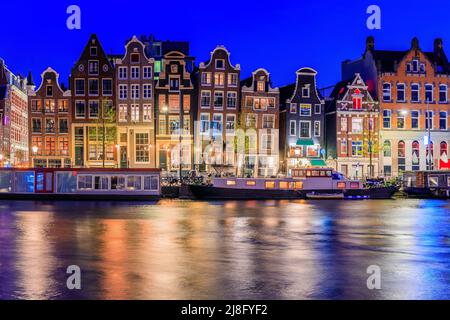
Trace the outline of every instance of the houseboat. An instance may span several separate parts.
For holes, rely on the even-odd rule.
[[[309,168],[305,169],[292,169],[292,177],[288,178],[214,178],[210,184],[202,185],[190,185],[190,189],[195,198],[209,200],[266,200],[275,199],[279,200],[286,199],[390,199],[398,189],[395,187],[380,187],[366,188],[361,181],[345,179],[342,174],[336,173],[332,169],[324,168]]]
[[[160,181],[160,169],[154,169],[78,169],[70,168],[44,169],[35,168],[31,169],[0,169],[0,199],[43,200],[97,200],[149,201],[159,199],[161,194]]]
[[[430,198],[441,198],[450,199],[450,171],[446,171],[419,171],[405,172],[403,176],[403,181],[402,186],[403,190],[409,197]]]

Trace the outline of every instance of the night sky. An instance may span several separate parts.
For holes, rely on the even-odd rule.
[[[130,1],[101,1],[87,0],[56,1],[40,0],[15,2],[8,0],[1,3],[1,34],[0,55],[13,72],[24,74],[31,70],[38,85],[41,72],[50,65],[61,74],[61,81],[67,83],[71,67],[78,58],[91,33],[97,33],[101,42],[107,53],[124,53],[124,41],[134,35],[153,33],[160,40],[187,40],[191,42],[191,54],[196,57],[196,63],[207,60],[211,51],[219,44],[223,44],[230,50],[232,63],[241,65],[244,78],[260,66],[268,69],[276,86],[284,85],[295,81],[295,71],[304,66],[315,68],[319,72],[318,79],[320,87],[332,85],[340,79],[340,63],[346,59],[359,57],[364,50],[366,36],[375,35],[376,48],[406,50],[410,47],[411,38],[418,35],[422,50],[432,50],[434,37],[443,37],[445,48],[450,48],[450,4],[448,0],[408,1],[377,0],[365,1],[346,0],[336,1],[275,0],[181,1],[177,0],[165,1],[134,0]],[[66,8],[72,4],[80,5],[82,13],[82,30],[72,32],[66,28]],[[373,31],[366,28],[366,8],[372,4],[380,5],[382,12],[382,29]]]

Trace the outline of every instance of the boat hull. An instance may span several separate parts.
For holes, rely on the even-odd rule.
[[[127,194],[64,194],[28,193],[24,194],[16,193],[0,193],[0,200],[19,200],[42,201],[121,201],[125,202],[132,201],[137,201],[148,202],[157,201],[162,197],[153,195]]]
[[[403,189],[403,191],[409,196],[407,197],[416,198],[437,199],[450,199],[450,194],[449,190],[433,190],[429,188],[408,187]]]

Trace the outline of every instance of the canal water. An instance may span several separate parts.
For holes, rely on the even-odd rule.
[[[154,204],[86,202],[0,202],[0,299],[435,299],[450,299],[450,202],[426,200],[346,201],[296,201],[198,202],[164,200]],[[81,290],[69,291],[66,286],[67,268],[70,264],[81,267]],[[381,273],[381,290],[369,290],[367,286],[368,266],[379,266]]]

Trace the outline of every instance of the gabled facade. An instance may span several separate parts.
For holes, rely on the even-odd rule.
[[[27,80],[20,76],[13,74],[6,66],[3,60],[0,59],[0,167],[7,166],[19,167],[22,166],[28,166],[29,161],[28,130],[28,109],[27,86]]]
[[[201,171],[211,171],[211,165],[222,165],[235,166],[234,141],[237,127],[240,101],[239,95],[240,87],[240,65],[233,66],[230,61],[230,54],[224,46],[218,46],[211,53],[210,60],[205,63],[200,63],[198,71],[196,75],[197,93],[197,101],[198,107],[196,131],[196,147],[195,162],[198,164]]]
[[[193,170],[193,144],[195,112],[196,109],[194,95],[194,88],[191,80],[191,76],[186,67],[186,62],[187,56],[181,52],[173,51],[164,55],[162,66],[162,70],[156,83],[155,92],[156,114],[156,165],[164,171],[177,173],[180,169],[180,146],[182,151],[181,160],[182,166],[182,170]]]
[[[351,178],[372,178],[379,175],[379,159],[377,150],[379,145],[379,111],[378,102],[374,101],[366,85],[360,75],[356,74],[354,78],[350,80],[338,83],[334,89],[331,96],[331,100],[327,102],[326,110],[327,146],[327,155],[328,163],[332,163],[337,171]]]
[[[316,82],[317,72],[310,68],[302,68],[296,72],[296,83],[285,87],[280,88],[281,98],[281,102],[283,105],[283,112],[281,120],[281,129],[284,133],[280,135],[280,152],[282,156],[284,170],[288,176],[293,168],[316,166],[325,166],[324,160],[325,150],[325,131],[324,124],[325,118],[324,101],[318,92]]]
[[[116,99],[118,130],[119,166],[122,168],[146,168],[155,167],[156,163],[155,142],[155,133],[154,126],[155,120],[154,97],[154,60],[147,57],[144,44],[134,36],[125,46],[125,53],[123,57],[115,60],[116,79]]]
[[[30,166],[42,168],[62,168],[71,166],[71,137],[70,133],[72,112],[71,114],[71,95],[70,91],[63,90],[59,83],[59,74],[51,68],[47,68],[41,75],[41,82],[40,86],[36,91],[34,84],[30,81],[28,93],[29,131],[29,144]]]
[[[117,112],[115,104],[115,71],[113,65],[105,53],[96,35],[92,35],[78,60],[73,67],[70,76],[70,86],[72,97],[72,128],[71,133],[73,142],[71,151],[73,155],[75,167],[118,167],[117,132],[116,122]]]
[[[450,163],[448,159],[448,146],[450,142],[450,129],[449,124],[450,106],[448,96],[448,90],[450,85],[449,66],[448,60],[443,48],[442,39],[436,39],[434,43],[434,50],[430,52],[421,50],[418,39],[414,38],[409,49],[405,51],[376,50],[373,37],[368,37],[366,45],[366,50],[362,58],[352,61],[344,61],[343,66],[343,75],[352,72],[360,72],[364,79],[374,84],[368,88],[375,93],[380,103],[380,141],[382,145],[380,149],[381,175],[388,177],[401,175],[404,171],[417,170],[450,170]]]
[[[272,88],[270,79],[270,75],[268,71],[264,69],[259,69],[252,73],[252,76],[242,82],[241,97],[240,128],[245,135],[248,142],[245,147],[241,149],[244,152],[238,153],[238,175],[242,176],[261,177],[269,177],[278,175],[280,158],[279,151],[280,92],[278,88]]]

